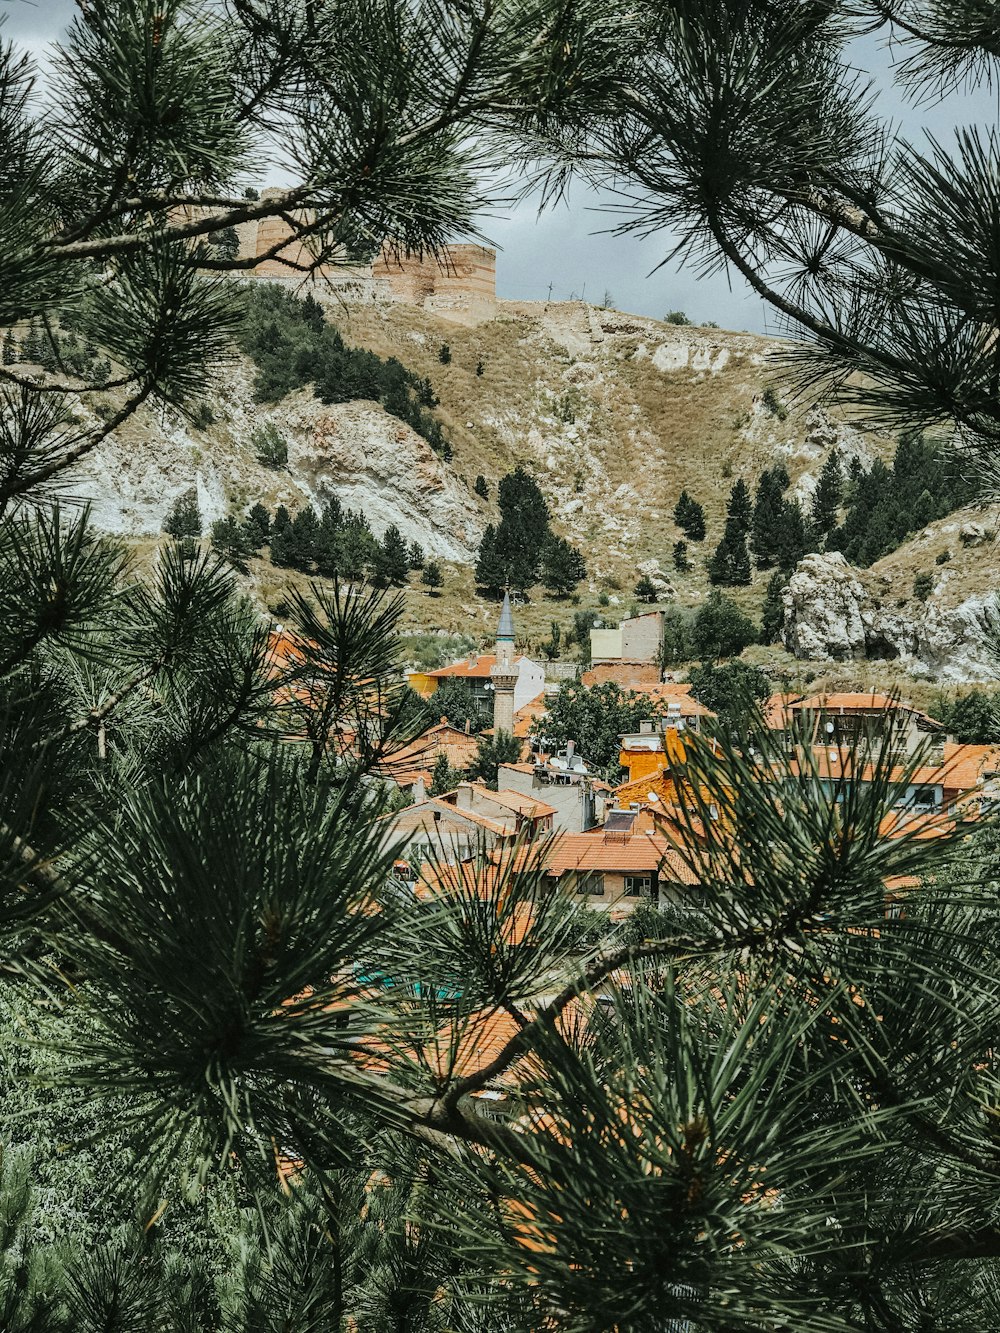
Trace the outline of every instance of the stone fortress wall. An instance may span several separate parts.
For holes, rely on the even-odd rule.
[[[387,248],[370,264],[323,265],[314,275],[314,293],[320,300],[325,292],[331,299],[367,303],[399,303],[419,306],[461,323],[476,323],[496,316],[496,257],[493,249],[474,244],[447,245],[439,256],[398,255]],[[250,276],[260,279],[285,281],[297,286],[309,278],[293,265],[307,266],[313,261],[307,245],[293,239],[292,227],[278,216],[238,226],[241,259],[266,253],[286,236],[290,241],[278,254],[249,271]]]

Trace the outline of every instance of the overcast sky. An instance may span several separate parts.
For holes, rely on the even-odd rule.
[[[767,331],[775,325],[765,306],[736,275],[731,284],[723,273],[702,279],[678,266],[657,267],[671,248],[669,238],[614,237],[604,234],[614,220],[601,210],[602,199],[579,187],[568,201],[538,218],[533,205],[522,205],[507,216],[487,218],[483,226],[498,249],[498,295],[511,299],[545,299],[551,286],[552,299],[568,299],[572,294],[599,303],[609,291],[617,309],[658,317],[672,309],[683,309],[697,322],[712,320],[727,328]],[[947,142],[956,126],[973,120],[995,125],[1000,117],[997,91],[979,90],[966,97],[949,99],[946,105],[915,110],[898,95],[889,76],[890,55],[883,45],[869,43],[858,50],[859,62],[879,77],[883,113],[900,122],[908,138],[918,139],[925,128]],[[5,35],[30,46],[43,60],[46,45],[56,38],[74,11],[74,0],[0,0],[0,15],[6,15]]]

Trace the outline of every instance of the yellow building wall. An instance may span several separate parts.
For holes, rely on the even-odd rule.
[[[662,752],[644,750],[640,751],[622,750],[620,754],[620,764],[629,771],[628,782],[633,782],[662,772],[665,767],[665,757]]]
[[[408,676],[408,684],[423,698],[429,698],[438,688],[439,682],[436,678],[421,672],[411,672]]]

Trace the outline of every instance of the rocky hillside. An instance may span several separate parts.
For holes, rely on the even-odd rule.
[[[997,587],[994,571],[1000,509],[964,509],[928,527],[868,570],[853,569],[839,553],[807,556],[798,567],[784,595],[786,618],[786,646],[798,658],[818,662],[868,659],[896,661],[910,673],[953,682],[995,679],[1000,672],[999,639],[992,632]]]
[[[694,607],[708,594],[705,560],[721,534],[726,499],[736,477],[752,486],[763,469],[782,460],[792,478],[792,493],[808,500],[823,462],[834,447],[866,464],[891,455],[894,442],[859,431],[847,417],[787,397],[780,374],[780,343],[757,336],[660,322],[581,304],[500,303],[495,318],[468,328],[416,307],[327,304],[326,313],[348,343],[398,360],[432,385],[454,457],[446,463],[411,428],[369,402],[323,405],[306,389],[266,407],[253,400],[254,365],[240,358],[221,368],[200,428],[171,413],[144,412],[79,469],[76,494],[91,501],[99,525],[134,537],[156,535],[176,496],[195,485],[205,523],[260,501],[295,509],[331,494],[366,514],[377,535],[391,523],[447,566],[445,597],[431,600],[415,590],[410,599],[411,628],[486,635],[495,610],[475,597],[471,568],[482,528],[495,516],[495,482],[519,462],[533,470],[547,495],[556,529],[583,549],[589,566],[581,604],[628,608],[638,574],[649,573],[662,594]],[[956,647],[980,637],[992,521],[968,512],[936,524],[862,576],[831,557],[809,557],[788,589],[788,649],[797,658],[819,660],[885,656],[949,678],[983,674],[983,653]],[[670,550],[681,535],[671,516],[683,487],[706,507],[707,541],[691,550],[693,569],[681,575],[671,567]],[[270,421],[289,442],[288,466],[276,472],[257,463],[251,440],[256,430]],[[566,606],[540,603],[523,611],[522,624],[538,635]],[[273,604],[280,573],[254,562],[253,577],[262,602]],[[757,574],[754,586],[734,594],[756,614],[767,576]],[[924,601],[913,594],[914,574],[933,575]],[[479,472],[490,482],[491,499],[485,502],[472,489]],[[945,548],[950,561],[934,564]]]

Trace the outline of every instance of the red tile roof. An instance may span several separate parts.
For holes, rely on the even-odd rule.
[[[497,661],[496,654],[482,654],[469,657],[445,667],[423,673],[427,677],[439,680],[451,678],[480,679],[488,679]],[[514,657],[515,665],[522,660],[522,655]]]
[[[601,871],[612,873],[656,873],[662,869],[663,876],[687,884],[698,883],[695,877],[663,836],[645,833],[615,838],[606,837],[602,830],[590,833],[561,835],[555,842],[548,859],[548,872],[557,875],[574,872]]]

